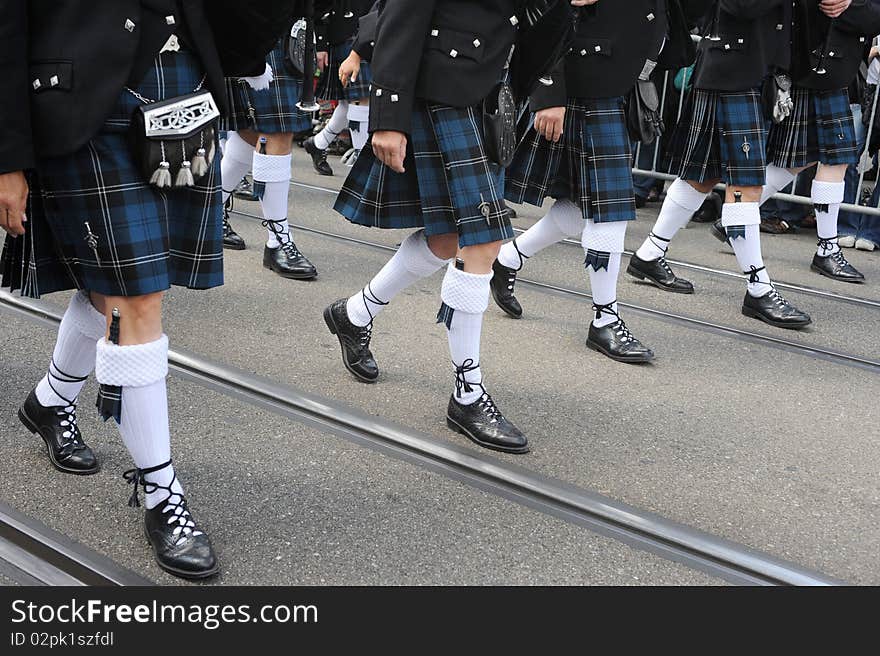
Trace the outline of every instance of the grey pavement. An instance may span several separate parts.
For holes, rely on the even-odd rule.
[[[879,583],[880,504],[877,373],[631,311],[624,315],[634,332],[658,353],[656,364],[640,367],[615,363],[584,347],[590,302],[522,286],[517,290],[527,315],[517,322],[490,306],[484,330],[483,366],[488,386],[504,412],[527,432],[533,445],[530,455],[497,457],[854,583]],[[703,576],[529,510],[212,393],[172,379],[171,396],[176,448],[198,512],[216,535],[227,567],[223,582],[322,582],[701,583]],[[261,267],[264,231],[256,221],[233,216],[233,224],[248,241],[248,251],[227,253],[225,287],[205,293],[176,289],[169,294],[165,326],[175,346],[344,403],[462,446],[468,443],[447,430],[442,416],[453,383],[444,332],[435,322],[442,272],[405,290],[376,322],[373,347],[383,373],[377,385],[358,384],[341,366],[338,344],[320,320],[324,306],[359,289],[390,256],[388,252],[299,231],[295,240],[321,271],[316,282],[286,281]],[[814,315],[814,328],[795,335],[742,317],[738,311],[745,285],[740,280],[681,270],[699,287],[694,297],[673,296],[622,278],[619,300],[871,359],[880,358],[876,327],[877,310],[792,292],[785,294]],[[27,466],[28,476],[15,472],[15,499],[8,498],[4,470],[0,497],[137,570],[128,541],[139,529],[124,504],[126,492],[116,476],[128,462],[111,429],[84,419],[109,467],[92,480],[64,480],[64,488],[119,531],[85,536],[81,522],[68,521],[50,505],[59,478],[48,471],[35,444],[0,447]],[[869,276],[869,284],[851,287],[809,272],[813,239],[801,236],[767,236],[765,257],[779,280],[879,300],[880,255],[853,252],[850,259]],[[9,390],[0,426],[4,435],[17,429],[13,409],[43,368],[33,361],[51,352],[50,332],[34,325],[14,325],[0,313],[15,359],[2,370]],[[332,194],[299,186],[293,189],[290,218],[294,223],[391,246],[407,235],[350,226],[330,209]],[[579,248],[558,244],[529,262],[524,277],[588,292]],[[706,266],[735,270],[735,260],[701,225],[682,231],[671,256]],[[297,150],[294,179],[310,185],[339,186],[346,169],[335,160],[336,178],[320,178]],[[627,248],[637,247],[656,214],[647,210],[629,230]],[[272,578],[258,568],[268,553],[283,546],[279,567]],[[541,215],[538,208],[519,208],[523,228]],[[279,525],[265,529],[259,518],[281,512]],[[237,460],[250,475],[231,480]],[[227,499],[241,499],[241,513],[229,512]],[[384,501],[386,494],[405,500],[405,509]],[[501,548],[496,564],[478,556]],[[44,299],[63,308],[66,294]],[[241,211],[258,212],[256,204],[238,203]],[[37,485],[27,477],[47,469]],[[156,581],[171,582],[156,571],[147,572]],[[420,554],[398,554],[415,544]],[[345,551],[354,544],[364,556]]]

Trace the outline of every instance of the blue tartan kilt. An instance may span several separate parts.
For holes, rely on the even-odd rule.
[[[18,238],[7,237],[0,264],[3,286],[33,298],[56,291],[78,288],[112,296],[136,296],[167,290],[172,284],[201,290],[223,285],[222,211],[219,181],[219,155],[214,156],[208,173],[195,187],[162,192],[146,183],[130,152],[127,133],[131,114],[140,102],[125,90],[101,130],[90,142],[73,154],[39,161],[31,182],[26,236]],[[135,91],[149,99],[162,100],[190,93],[203,81],[203,69],[195,56],[185,51],[161,54]]]
[[[636,216],[632,171],[632,150],[626,126],[622,98],[589,99],[569,98],[567,104],[562,138],[556,143],[546,140],[531,126],[519,146],[514,160],[506,173],[506,199],[515,203],[527,203],[540,207],[546,197],[570,200],[581,208],[584,219],[591,219],[597,223],[635,220]]]
[[[480,107],[457,108],[418,102],[413,112],[412,131],[408,144],[403,173],[396,173],[376,159],[369,145],[361,151],[333,207],[354,224],[390,229],[424,228],[427,235],[458,233],[460,247],[471,246],[513,238],[513,233],[504,199],[504,173],[502,168],[488,159],[484,150]]]
[[[357,80],[344,88],[339,78],[339,70],[342,63],[351,53],[354,40],[353,38],[345,42],[331,47],[328,53],[328,65],[321,74],[316,92],[316,97],[323,100],[352,101],[369,97],[372,76],[369,63],[362,62]]]
[[[769,161],[782,168],[799,168],[817,162],[829,165],[857,164],[859,155],[848,90],[844,89],[824,92],[795,87],[792,94],[794,106],[791,116],[780,124],[774,124],[770,130],[768,150]]]
[[[719,179],[729,184],[740,186],[763,186],[766,180],[767,152],[767,122],[763,114],[760,92],[757,88],[741,92],[722,92],[694,89],[689,94],[680,119],[670,138],[671,145],[665,169],[683,179],[700,183]]]
[[[272,67],[274,79],[267,90],[256,91],[246,82],[241,82],[234,78],[226,78],[226,85],[229,113],[223,120],[221,129],[232,131],[251,129],[264,134],[293,133],[305,132],[312,129],[312,115],[304,112],[295,107],[301,98],[303,83],[302,79],[291,75],[285,65],[284,39],[280,39],[266,61]]]

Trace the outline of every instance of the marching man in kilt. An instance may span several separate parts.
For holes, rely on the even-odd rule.
[[[844,197],[845,177],[848,166],[857,162],[859,156],[850,104],[848,88],[856,76],[870,38],[880,32],[880,4],[875,0],[799,0],[795,22],[791,71],[794,84],[792,93],[793,109],[789,119],[771,127],[769,139],[767,180],[761,200],[765,201],[792,182],[798,173],[819,163],[811,192],[817,224],[818,246],[811,263],[811,269],[827,277],[845,282],[862,283],[865,276],[847,261],[838,243],[837,218]],[[716,228],[713,232],[722,241],[726,235]]]
[[[98,409],[105,420],[113,418],[136,467],[123,475],[134,488],[128,505],[139,506],[143,487],[145,533],[160,567],[179,577],[197,579],[215,575],[220,568],[209,538],[190,512],[180,479],[172,464],[167,396],[168,340],[162,329],[162,297],[171,284],[204,290],[222,285],[222,217],[219,187],[219,158],[215,157],[217,108],[223,108],[224,71],[249,76],[270,48],[260,37],[284,14],[270,11],[265,22],[247,30],[232,16],[241,3],[164,0],[67,0],[62,11],[50,0],[0,0],[0,59],[5,65],[0,83],[0,225],[8,234],[2,258],[2,285],[30,297],[76,289],[61,323],[48,370],[18,410],[24,427],[44,439],[52,466],[68,474],[94,474],[100,466],[77,426],[78,396],[93,369],[100,386]],[[216,49],[215,33],[224,20],[234,21],[247,57],[227,62]],[[147,123],[142,112],[155,112]]]
[[[339,134],[348,127],[352,140],[352,150],[344,156],[343,163],[351,167],[369,138],[369,100],[372,77],[369,64],[360,65],[359,73],[346,82],[341,79],[340,68],[353,51],[359,20],[370,11],[374,0],[318,0],[315,7],[318,65],[322,73],[316,93],[317,98],[337,101],[337,105],[326,127],[316,136],[305,141],[303,145],[312,158],[315,169],[320,175],[333,176],[333,171],[326,157],[326,150]]]
[[[528,440],[501,412],[484,386],[480,356],[482,320],[488,304],[493,265],[502,241],[513,236],[504,201],[504,170],[487,156],[481,104],[501,79],[518,31],[517,0],[488,0],[478,3],[462,0],[385,0],[380,12],[373,67],[370,125],[372,147],[361,152],[334,207],[354,224],[384,228],[414,229],[388,263],[364,288],[326,308],[324,318],[331,332],[339,338],[345,367],[363,382],[375,382],[380,370],[370,350],[373,321],[401,290],[445,267],[438,321],[446,325],[455,383],[447,408],[447,425],[483,447],[514,453],[528,452]]]
[[[586,257],[585,263],[591,282],[595,316],[590,325],[586,345],[617,361],[635,363],[650,361],[655,354],[632,335],[617,310],[617,283],[627,223],[637,218],[631,169],[632,152],[624,112],[624,98],[647,67],[654,65],[668,32],[667,0],[589,0],[587,9],[580,10],[572,50],[553,74],[553,85],[539,87],[529,101],[535,118],[507,173],[506,200],[541,206],[548,195],[556,199],[548,214],[518,238],[504,245],[493,268],[492,297],[508,315],[520,319],[523,309],[514,294],[516,278],[526,260],[551,245],[570,237],[580,236]],[[676,0],[670,0],[675,10],[681,12]]]
[[[317,277],[317,269],[298,248],[292,238],[288,217],[292,159],[293,133],[311,130],[311,115],[296,108],[302,96],[303,80],[289,71],[285,62],[285,39],[281,38],[268,56],[263,74],[255,77],[229,78],[225,81],[230,110],[224,126],[229,131],[222,159],[223,202],[226,206],[224,217],[224,248],[243,251],[246,242],[234,231],[229,221],[230,199],[235,187],[248,171],[253,171],[254,193],[260,202],[267,234],[263,255],[263,266],[285,278],[307,280]]]
[[[781,328],[797,329],[808,325],[812,320],[781,296],[772,284],[762,258],[759,227],[761,194],[765,183],[767,130],[760,86],[774,70],[787,70],[790,59],[792,8],[790,0],[715,0],[707,17],[707,29],[700,43],[692,90],[681,118],[672,137],[670,171],[679,175],[670,187],[652,232],[631,259],[627,273],[669,292],[692,294],[694,290],[692,283],[676,276],[665,259],[670,242],[698,209],[714,186],[723,180],[727,185],[721,220],[742,271],[749,277],[741,313]]]

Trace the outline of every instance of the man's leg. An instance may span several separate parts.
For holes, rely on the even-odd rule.
[[[447,420],[448,426],[483,447],[513,453],[524,453],[528,451],[528,442],[524,435],[503,416],[484,386],[480,357],[480,345],[483,317],[488,305],[493,264],[497,258],[501,245],[501,241],[461,248],[456,262],[448,266],[441,292],[442,305],[437,320],[447,326],[449,347],[455,374],[455,386],[448,405]]]
[[[236,187],[245,175],[251,170],[253,157],[253,147],[233,131],[229,131],[224,146],[221,167],[222,200],[225,206],[224,215],[224,233],[223,242],[224,248],[235,250],[244,250],[246,246],[245,242],[232,228],[229,218],[229,212],[231,208],[231,197]]]
[[[342,163],[349,167],[353,166],[360,152],[367,142],[369,137],[369,98],[365,98],[350,102],[347,115],[348,119],[348,124],[352,141],[352,150],[343,157]]]
[[[583,231],[584,222],[582,210],[570,200],[560,199],[554,203],[549,212],[523,234],[502,246],[497,260],[493,265],[493,276],[491,282],[491,290],[492,296],[501,309],[510,316],[519,319],[522,315],[522,307],[514,295],[517,272],[524,266],[525,260],[535,255],[546,247],[559,242],[566,238],[575,237]]]
[[[824,276],[845,282],[859,283],[864,281],[864,275],[848,262],[841,251],[838,241],[838,218],[841,204],[844,198],[847,165],[828,166],[820,164],[812,186],[811,198],[813,202],[816,217],[818,241],[818,247],[811,264],[811,268]]]
[[[689,221],[692,216],[700,207],[709,193],[720,180],[715,180],[703,183],[685,181],[679,178],[674,181],[669,188],[658,218],[648,237],[633,256],[627,269],[627,273],[641,280],[646,280],[663,290],[679,293],[690,294],[694,291],[692,283],[676,276],[666,261],[665,255],[673,238]]]
[[[263,265],[285,278],[309,280],[317,276],[317,269],[298,249],[292,238],[288,218],[288,207],[290,190],[292,157],[291,153],[293,137],[292,133],[260,134],[250,131],[242,131],[243,139],[256,145],[251,151],[255,193],[260,200],[264,219],[263,223],[268,233],[263,258]],[[260,152],[260,141],[265,138],[265,153]]]
[[[747,290],[742,308],[743,314],[762,320],[771,325],[783,328],[802,328],[811,322],[809,316],[798,310],[781,296],[772,285],[770,277],[766,269],[761,251],[760,222],[760,201],[763,187],[752,187],[728,185],[725,204],[722,211],[722,223],[742,271],[749,276]]]
[[[129,505],[140,505],[137,488],[144,487],[145,529],[159,565],[166,571],[185,578],[203,578],[215,574],[219,568],[208,537],[196,524],[187,506],[182,486],[172,465],[166,382],[168,367],[168,338],[162,332],[161,309],[163,293],[135,297],[105,297],[93,293],[93,303],[104,312],[109,324],[109,337],[98,341],[96,359],[96,377],[102,386],[100,406],[106,419],[112,416],[117,420],[121,436],[136,466],[124,475],[135,487]]]
[[[97,343],[104,336],[106,327],[104,315],[93,307],[86,292],[80,291],[73,296],[60,324],[56,343],[47,373],[30,394],[19,411],[19,418],[29,430],[40,435],[46,443],[50,461],[59,471],[77,474],[91,474],[98,471],[99,465],[92,451],[85,443],[77,425],[76,414],[79,394],[87,379],[94,369]]]
[[[329,329],[339,339],[342,350],[344,364],[351,373],[363,382],[373,382],[378,378],[379,370],[370,348],[373,320],[401,291],[418,281],[431,275],[447,264],[456,253],[458,238],[457,234],[437,235],[426,238],[424,230],[419,230],[405,239],[396,253],[365,287],[347,299],[340,299],[324,310],[324,319]]]
[[[333,176],[333,171],[326,159],[326,150],[336,138],[348,125],[348,117],[349,105],[348,101],[340,100],[326,126],[319,134],[306,140],[303,145],[311,157],[315,169],[320,175]]]

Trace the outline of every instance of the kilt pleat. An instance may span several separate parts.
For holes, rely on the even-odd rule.
[[[295,106],[301,98],[303,81],[289,73],[284,62],[284,39],[281,39],[267,57],[267,63],[272,67],[274,79],[267,90],[256,91],[245,82],[241,82],[234,78],[226,78],[226,89],[229,108],[229,113],[221,123],[221,129],[232,131],[251,129],[266,134],[291,133],[305,132],[312,128],[311,115],[300,110]]]
[[[421,103],[414,109],[412,133],[408,142],[403,174],[394,172],[376,159],[370,147],[363,148],[333,207],[354,224],[389,229],[424,228],[427,235],[458,233],[460,246],[475,245],[512,238],[513,232],[504,200],[504,176],[501,167],[488,160],[483,147],[482,127],[477,107],[459,108]]]
[[[856,164],[859,155],[848,90],[844,89],[824,92],[795,87],[792,96],[794,106],[791,116],[786,120],[771,127],[768,144],[768,160],[783,168],[799,168],[817,162],[829,165]]]
[[[31,182],[26,236],[15,239],[7,237],[2,257],[2,285],[32,297],[76,287],[110,296],[135,296],[166,290],[173,284],[202,290],[223,284],[222,221],[219,182],[219,157],[215,156],[207,175],[194,187],[169,191],[156,190],[145,181],[130,152],[124,121],[134,96],[124,91],[116,108],[102,130],[87,145],[71,155],[39,161]],[[161,55],[137,90],[141,95],[159,100],[190,93],[203,75],[197,58],[182,51],[174,55]]]
[[[742,186],[764,186],[766,178],[767,152],[767,129],[758,89],[732,93],[695,89],[690,92],[680,119],[670,138],[671,145],[665,169],[685,180],[701,183],[719,179],[727,183]]]
[[[567,103],[563,135],[559,142],[554,143],[543,138],[532,125],[527,132],[506,175],[506,197],[510,202],[531,204],[540,207],[547,197],[570,200],[581,208],[584,218],[598,223],[635,220],[636,216],[632,172],[632,152],[626,127],[622,98],[592,99],[570,98]]]
[[[361,62],[360,72],[356,80],[350,83],[347,87],[343,87],[339,77],[340,66],[351,53],[354,39],[351,39],[343,43],[332,46],[328,52],[328,64],[320,76],[316,93],[316,97],[323,100],[352,101],[369,97],[372,76],[369,63]]]

